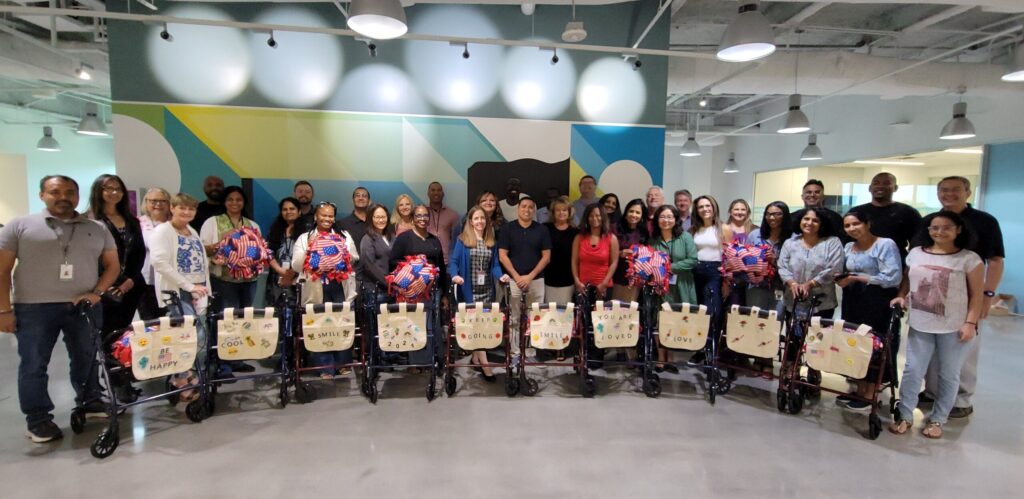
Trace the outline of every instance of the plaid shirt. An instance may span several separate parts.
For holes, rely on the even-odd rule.
[[[490,273],[491,263],[493,252],[491,248],[488,248],[482,239],[478,239],[476,246],[470,249],[470,265],[471,275],[466,277],[472,280],[473,302],[479,301],[489,303],[493,300],[493,279]],[[484,284],[478,284],[477,277],[481,274],[485,276]]]

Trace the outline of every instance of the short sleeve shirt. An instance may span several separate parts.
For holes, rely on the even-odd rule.
[[[932,254],[919,247],[911,250],[907,258],[910,283],[910,303],[909,326],[916,330],[928,333],[951,333],[959,330],[967,318],[969,296],[967,282],[967,274],[983,262],[975,252],[965,249],[953,254]]]
[[[523,275],[532,272],[540,260],[542,251],[551,249],[551,239],[549,231],[545,226],[531,221],[530,225],[525,228],[516,220],[504,225],[499,235],[498,247],[508,251],[508,257],[516,273]],[[538,279],[543,278],[544,274],[543,270],[535,277]]]
[[[910,242],[922,227],[922,217],[916,209],[903,203],[895,202],[881,207],[869,203],[858,206],[852,209],[867,213],[870,218],[871,233],[879,237],[891,239],[896,245],[902,258],[906,257]]]
[[[992,258],[1005,258],[1005,252],[1001,230],[997,219],[988,213],[976,209],[968,205],[960,214],[974,234],[974,244],[969,249],[975,252],[986,262]]]
[[[42,212],[15,218],[0,231],[0,249],[15,253],[17,263],[14,273],[14,304],[46,303],[64,303],[95,288],[101,271],[100,261],[103,251],[116,250],[116,243],[106,227],[80,214],[67,221],[54,217],[45,208]],[[61,266],[66,263],[72,266],[72,279],[60,280]]]

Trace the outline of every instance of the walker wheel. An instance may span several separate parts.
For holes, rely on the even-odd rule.
[[[206,396],[206,400],[205,404],[206,408],[206,413],[205,417],[209,417],[213,415],[216,409],[215,394],[213,393],[208,393]]]
[[[723,378],[719,377],[718,384],[717,383],[716,390],[718,394],[723,395],[727,394],[731,389],[731,385],[732,381],[728,378]]]
[[[793,415],[799,414],[803,408],[804,402],[804,398],[802,392],[794,389],[791,389],[788,395],[788,412]]]
[[[285,408],[288,404],[289,400],[289,396],[287,388],[287,381],[282,380],[280,384],[279,391],[279,400],[282,408]]]
[[[882,425],[881,421],[879,417],[876,413],[872,413],[869,417],[869,431],[868,435],[869,439],[874,440],[878,438],[881,433],[882,429]]]
[[[448,397],[452,397],[456,392],[457,386],[457,382],[454,376],[448,374],[445,378],[445,392]]]
[[[787,398],[786,392],[780,388],[777,392],[777,408],[779,412],[786,412],[788,403]]]
[[[202,401],[197,399],[190,402],[186,405],[185,409],[185,413],[188,419],[193,422],[197,423],[201,422],[204,418]]]
[[[593,398],[596,394],[596,383],[594,377],[589,375],[585,377],[581,383],[581,393],[584,398]]]
[[[898,399],[894,398],[893,397],[890,401],[889,406],[890,414],[894,416],[899,413],[898,412]]]
[[[520,383],[518,379],[513,377],[507,377],[505,385],[505,392],[508,397],[515,397],[519,393],[520,387]]]
[[[708,401],[712,406],[715,404],[718,391],[718,387],[720,376],[720,372],[715,367],[709,367],[707,370],[707,391]]]
[[[368,388],[368,397],[371,404],[376,404],[378,400],[379,394],[378,388],[377,388],[376,384],[370,384]]]
[[[432,372],[426,390],[425,394],[428,401],[433,401],[436,397],[437,393],[436,386],[436,377]]]
[[[643,390],[646,396],[650,398],[656,398],[662,393],[662,388],[660,384],[660,380],[655,376],[652,376],[645,381],[643,386]]]
[[[533,396],[537,394],[539,390],[539,385],[536,379],[528,378],[526,381],[524,388],[524,395],[529,396]]]
[[[295,386],[295,397],[297,402],[301,404],[306,404],[315,401],[317,397],[316,388],[311,383],[305,382],[298,382]]]
[[[83,432],[86,424],[86,419],[84,413],[82,409],[77,408],[72,410],[70,417],[70,423],[72,430],[75,434],[79,434]]]
[[[114,423],[102,431],[91,446],[90,451],[95,458],[102,459],[110,456],[116,449],[119,444],[118,424]]]

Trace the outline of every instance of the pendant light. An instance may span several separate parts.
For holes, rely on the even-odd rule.
[[[98,136],[108,136],[109,134],[103,121],[98,118],[98,106],[94,103],[90,102],[86,104],[86,110],[85,115],[80,122],[76,129],[76,133],[83,135]]]
[[[758,9],[758,2],[750,0],[745,0],[739,8],[739,15],[727,28],[719,45],[718,51],[716,55],[717,59],[728,62],[747,62],[763,58],[773,53],[776,49],[774,42],[774,35],[771,25]]]
[[[820,148],[817,144],[817,134],[811,133],[808,137],[808,144],[803,151],[800,158],[801,161],[806,161],[819,160],[824,157]]]
[[[572,0],[572,20],[567,23],[566,27],[561,36],[562,40],[569,43],[577,43],[583,41],[587,36],[587,32],[584,27],[584,22],[575,20],[575,0]]]
[[[37,142],[37,149],[41,151],[54,152],[58,152],[61,150],[60,145],[57,140],[53,137],[52,128],[49,126],[43,126],[43,137]]]
[[[972,123],[966,117],[967,104],[961,101],[954,104],[953,111],[953,117],[943,128],[940,134],[940,139],[945,140],[958,140],[976,137],[975,129]]]
[[[810,124],[806,115],[801,109],[801,94],[792,94],[789,98],[789,111],[786,113],[784,126],[778,130],[778,133],[785,134],[790,134],[803,133],[810,130]]]
[[[405,13],[400,0],[352,0],[349,12],[348,27],[367,38],[380,40],[397,38],[405,34],[408,30]]]
[[[690,124],[688,128],[688,137],[681,150],[680,156],[687,157],[696,157],[701,156],[702,153],[699,144],[695,141],[696,131],[694,125]],[[697,123],[699,124],[700,115],[697,116]]]
[[[1006,73],[1002,75],[1001,80],[1007,82],[1024,82],[1024,41],[1012,51]]]
[[[731,174],[738,173],[739,171],[738,163],[735,160],[735,153],[730,153],[729,159],[725,167],[721,173],[727,174]]]

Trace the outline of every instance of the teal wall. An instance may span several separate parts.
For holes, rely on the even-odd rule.
[[[1017,297],[1018,301],[1024,300],[1024,245],[1024,220],[1020,219],[1022,186],[1024,186],[1024,142],[1005,143],[986,146],[985,163],[985,187],[982,208],[997,218],[1002,231],[1006,253],[1006,263],[1003,277],[998,292],[1011,294]]]

